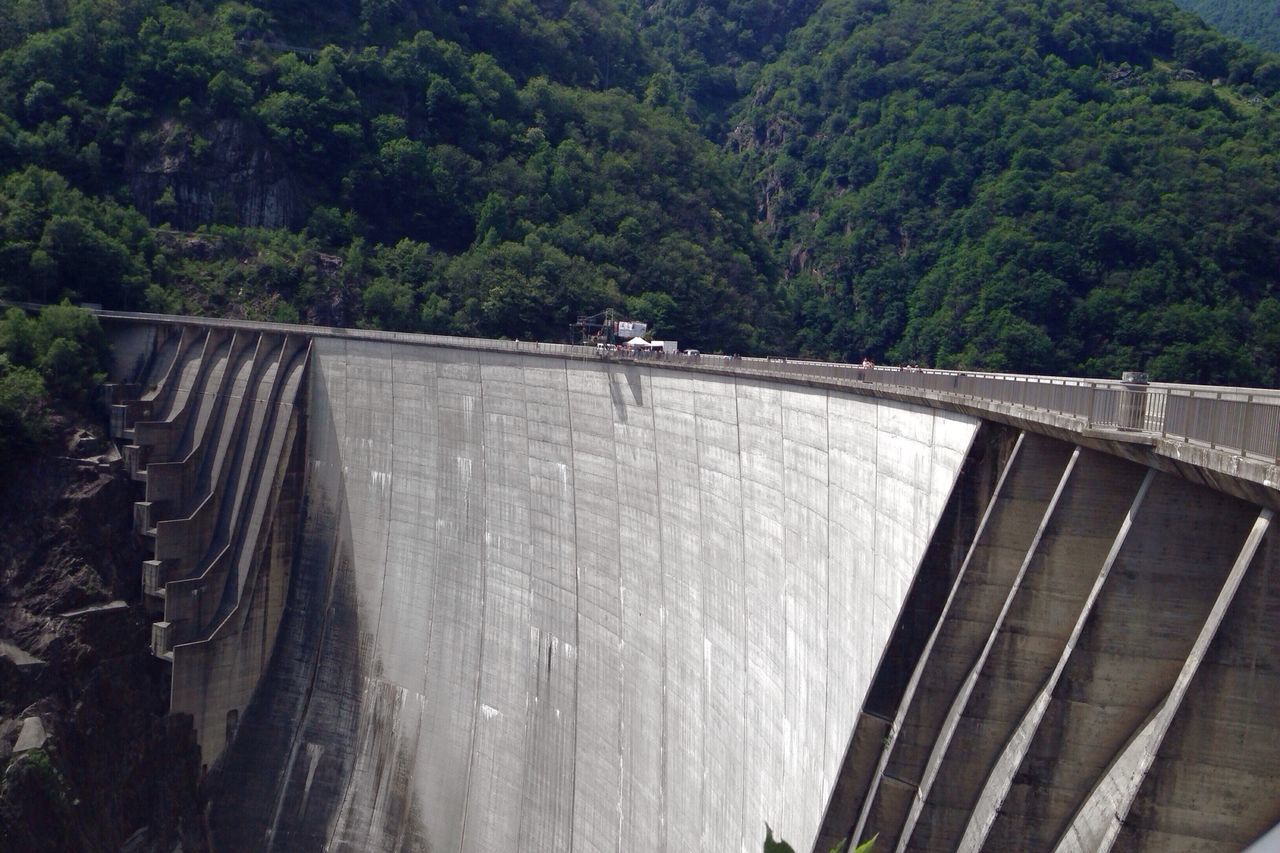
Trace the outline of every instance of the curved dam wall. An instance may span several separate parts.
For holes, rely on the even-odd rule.
[[[876,668],[979,426],[966,415],[809,387],[639,365],[319,337],[312,342],[307,405],[305,518],[290,596],[271,665],[219,769],[212,822],[219,848],[380,850],[759,850],[767,823],[800,850],[813,844]]]
[[[1044,419],[1033,408],[872,390],[834,365],[785,365],[780,373],[719,358],[622,364],[573,347],[446,339],[126,315],[114,329],[120,381],[103,389],[128,471],[146,487],[133,521],[155,554],[143,564],[143,591],[155,614],[153,652],[172,663],[172,712],[191,715],[208,770],[209,826],[215,850],[758,849],[766,821],[783,837],[818,851],[874,835],[885,850],[1240,850],[1280,821],[1280,749],[1273,713],[1280,700],[1280,505],[1264,463],[1229,477],[1230,459],[1187,462],[1204,448],[1165,446],[1146,433]]]

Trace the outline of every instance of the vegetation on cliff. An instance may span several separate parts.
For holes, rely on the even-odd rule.
[[[623,1],[622,5],[662,62],[646,88],[646,99],[687,111],[714,140],[721,141],[727,129],[728,118],[738,101],[753,89],[763,64],[777,60],[792,30],[802,25],[820,4],[820,0],[658,0],[654,2]]]
[[[739,115],[732,142],[748,164],[767,228],[788,263],[790,311],[803,348],[826,355],[919,360],[941,366],[981,365],[1011,370],[1108,375],[1142,365],[1161,378],[1237,382],[1275,382],[1280,256],[1280,116],[1275,109],[1280,70],[1275,58],[1225,40],[1156,2],[952,2],[844,0],[826,3],[763,76]]]
[[[577,0],[488,0],[463,6],[423,0],[351,0],[319,7],[290,0],[168,2],[164,0],[23,0],[0,16],[0,293],[49,302],[68,295],[106,304],[466,334],[563,339],[575,315],[612,306],[657,324],[660,333],[708,349],[789,351],[828,357],[1102,375],[1143,367],[1160,379],[1272,383],[1280,379],[1280,206],[1280,58],[1226,39],[1163,0],[1010,0],[937,4],[913,0]]]
[[[103,379],[108,353],[106,338],[95,317],[87,311],[65,304],[44,307],[34,319],[18,308],[9,309],[0,320],[0,472],[6,471],[16,451],[34,446],[47,437],[49,412],[54,405],[86,410],[92,392]]]
[[[237,242],[279,245],[284,255],[327,253],[343,258],[338,286],[321,294],[302,287],[284,300],[302,317],[471,334],[562,337],[577,314],[611,306],[660,314],[668,332],[745,349],[772,315],[768,253],[752,231],[748,202],[716,148],[684,120],[641,99],[644,53],[632,28],[605,3],[573,3],[559,15],[527,3],[491,2],[446,11],[431,4],[336,6],[314,16],[311,4],[165,3],[158,0],[72,0],[63,14],[9,28],[0,60],[0,170],[14,174],[0,190],[0,208],[24,208],[3,238],[10,246],[4,278],[11,295],[36,298],[75,289],[88,296],[87,277],[60,264],[59,248],[85,244],[108,265],[109,292],[92,292],[111,305],[191,308],[170,268],[183,263],[181,253],[159,250],[129,203],[156,224],[188,231],[204,225],[265,226],[276,234],[222,234]],[[225,304],[242,300],[255,281],[203,279]]]

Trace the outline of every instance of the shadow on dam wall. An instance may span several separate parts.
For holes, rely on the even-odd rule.
[[[350,519],[342,476],[331,469],[309,465],[303,528],[287,602],[270,666],[238,725],[233,748],[228,750],[208,780],[210,830],[218,850],[288,849],[314,850],[323,848],[348,783],[357,752],[361,696],[369,664],[360,641]],[[311,447],[332,447],[336,441],[332,421],[316,417],[308,420],[308,441]],[[323,411],[325,386],[311,386]]]
[[[766,820],[800,848],[812,843],[861,706],[914,576],[979,428],[965,415],[780,383],[552,358],[317,338],[308,386],[305,520],[287,606],[269,670],[209,780],[211,829],[218,849],[588,850],[759,849]]]

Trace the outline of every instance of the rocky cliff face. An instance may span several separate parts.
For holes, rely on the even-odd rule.
[[[126,168],[135,205],[155,223],[167,222],[178,229],[193,229],[201,224],[218,223],[271,228],[295,225],[299,214],[296,187],[285,162],[258,130],[243,121],[224,118],[197,132],[171,119],[162,123],[154,137],[131,157]]]
[[[55,442],[30,458],[17,461],[0,481],[0,715],[0,848],[27,851],[96,850],[204,850],[198,791],[198,753],[189,718],[168,716],[168,666],[149,655],[149,621],[140,597],[141,548],[131,529],[131,507],[136,487],[120,469],[82,457],[97,456],[102,440],[64,427]]]

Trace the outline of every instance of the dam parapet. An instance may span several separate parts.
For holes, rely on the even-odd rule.
[[[164,328],[183,323],[209,329],[238,329],[484,352],[550,356],[618,364],[632,364],[845,389],[857,394],[947,409],[1051,433],[1066,440],[1088,444],[1149,465],[1173,470],[1181,476],[1280,510],[1280,390],[1147,382],[1144,375],[1127,373],[1119,380],[823,362],[792,358],[615,350],[547,342],[484,339],[329,327],[306,327],[266,322],[161,315],[94,310],[98,318],[121,329],[115,376],[133,375],[140,358],[148,357]]]

